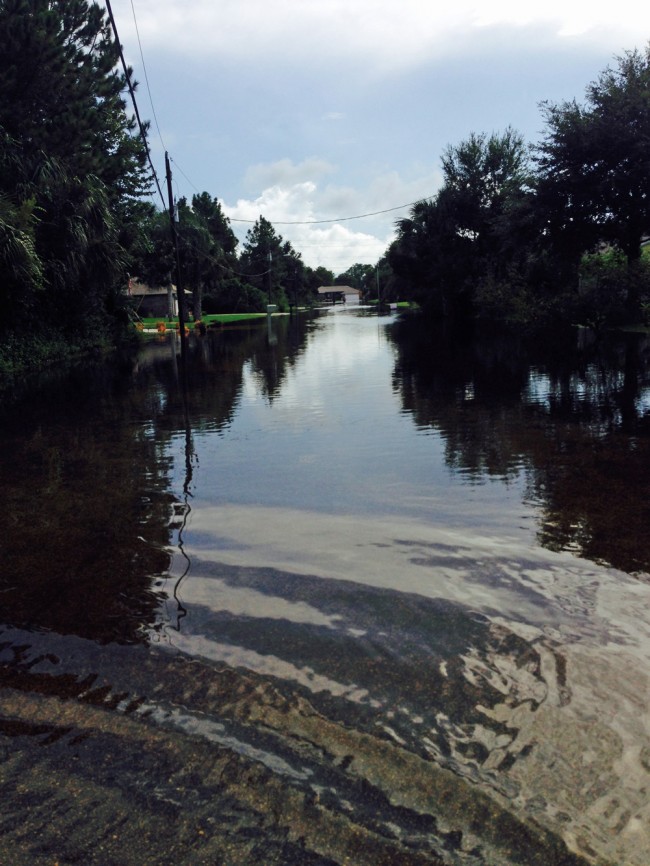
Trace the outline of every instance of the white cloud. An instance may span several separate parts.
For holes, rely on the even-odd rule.
[[[261,214],[273,224],[277,232],[300,252],[306,264],[312,267],[324,266],[339,274],[356,262],[374,264],[382,255],[393,238],[395,221],[408,214],[408,208],[392,210],[433,194],[440,183],[440,172],[434,171],[422,172],[405,181],[397,171],[385,171],[377,174],[364,189],[330,184],[321,187],[316,181],[290,182],[291,178],[302,174],[305,164],[295,165],[288,160],[281,160],[280,171],[288,180],[264,188],[254,199],[239,198],[235,205],[224,204],[224,211],[231,220],[236,233],[242,240],[251,224],[240,220],[256,221]],[[278,162],[265,166],[255,166],[254,174],[261,178],[278,171]],[[323,161],[329,172],[334,170]]]
[[[335,171],[335,167],[325,160],[317,158],[308,158],[297,164],[293,163],[290,159],[286,158],[267,164],[257,164],[249,167],[245,174],[244,183],[247,188],[253,188],[283,186],[298,184],[305,182],[314,182]]]
[[[647,9],[626,0],[617,4],[593,0],[551,0],[543,3],[529,3],[523,4],[517,0],[491,0],[477,8],[474,23],[478,26],[505,25],[525,26],[543,23],[552,25],[559,36],[572,36],[590,33],[597,35],[599,30],[611,28],[638,38],[639,33],[650,26],[650,16]]]
[[[317,186],[312,183],[302,183],[287,187],[274,186],[264,190],[253,200],[239,199],[234,207],[224,204],[224,212],[232,221],[233,230],[243,240],[252,223],[237,220],[256,221],[260,215],[265,216],[284,239],[290,241],[296,250],[301,253],[304,262],[311,267],[325,266],[336,274],[344,271],[355,262],[373,263],[382,255],[391,239],[391,232],[387,231],[383,237],[336,223],[316,223],[319,196]]]
[[[314,219],[313,206],[313,195],[317,188],[315,183],[307,181],[286,186],[276,185],[266,188],[254,199],[239,199],[234,207],[225,206],[224,210],[231,219],[256,220],[261,214],[273,223],[288,221],[305,221]]]
[[[132,0],[157,110],[173,161],[176,193],[190,195],[204,189],[218,196],[230,218],[255,221],[262,213],[301,252],[307,265],[324,265],[339,273],[355,262],[375,263],[393,237],[395,221],[409,212],[389,210],[435,194],[440,185],[440,154],[446,144],[461,140],[472,131],[491,131],[511,124],[534,141],[542,125],[537,107],[540,101],[580,97],[589,81],[626,48],[642,47],[650,33],[650,8],[622,0],[618,4],[553,0],[522,4],[513,0],[460,1],[454,4],[429,4],[416,0],[230,0]],[[130,0],[112,0],[120,35],[140,82],[144,80]],[[252,223],[232,223],[241,238]],[[152,144],[159,163],[162,152],[152,134]],[[141,110],[146,103],[146,91],[140,87]],[[346,218],[375,213],[358,221]]]
[[[271,55],[298,57],[354,57],[367,61],[369,57],[409,63],[414,54],[435,44],[444,45],[444,35],[451,28],[471,24],[473,14],[471,7],[460,5],[450,9],[422,4],[420,0],[403,0],[399,5],[391,0],[270,0],[222,0],[218,4],[210,0],[136,0],[135,8],[140,34],[150,47],[166,46],[173,52],[197,55],[218,52],[226,57],[239,56],[265,58]],[[115,7],[123,30],[133,31],[133,18],[130,0],[116,0]]]
[[[461,36],[481,27],[496,26],[550,26],[556,35],[590,34],[597,41],[616,32],[622,44],[637,44],[641,34],[650,34],[650,8],[632,0],[621,0],[616,4],[576,0],[520,3],[515,0],[490,0],[477,4],[471,0],[461,0],[453,4],[431,4],[416,0],[281,0],[220,0],[134,0],[140,35],[149,49],[164,47],[174,53],[197,57],[243,58],[246,63],[261,63],[274,56],[277,62],[301,62],[308,65],[336,59],[347,67],[372,65],[376,69],[392,70],[413,67],[432,55],[449,56],[456,54]],[[131,0],[114,0],[121,32],[134,34]]]
[[[391,239],[390,234],[383,239],[372,234],[351,229],[339,223],[328,227],[320,227],[304,226],[293,230],[285,235],[301,253],[305,263],[312,267],[323,266],[333,271],[335,275],[344,272],[354,263],[374,264],[384,253]]]

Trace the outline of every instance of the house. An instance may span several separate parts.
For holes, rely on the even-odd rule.
[[[333,304],[351,302],[358,303],[361,295],[360,291],[349,286],[341,285],[333,286],[321,286],[317,289],[320,302],[328,304]]]
[[[136,278],[130,278],[128,283],[127,294],[133,301],[134,310],[139,317],[144,318],[154,317],[167,318],[172,318],[178,315],[178,304],[176,286],[170,284],[166,287],[153,287],[141,282]]]
[[[362,299],[362,291],[348,286],[344,286],[345,294],[345,300],[347,304],[360,304]]]

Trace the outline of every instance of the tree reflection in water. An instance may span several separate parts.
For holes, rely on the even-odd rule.
[[[648,564],[634,528],[647,520],[647,346],[637,340],[578,346],[574,334],[554,348],[492,335],[455,334],[414,324],[333,313],[318,324],[302,318],[215,332],[189,343],[186,382],[171,339],[153,342],[121,368],[99,366],[75,371],[67,382],[51,383],[5,412],[0,425],[5,468],[0,476],[2,553],[0,653],[0,797],[11,806],[0,826],[0,862],[169,863],[297,864],[531,866],[648,862],[647,624],[647,586],[632,576],[538,546],[518,521],[533,508],[545,546],[632,567]],[[529,503],[521,510],[522,477]]]
[[[485,475],[507,479],[525,471],[528,500],[540,507],[538,541],[551,550],[570,550],[586,558],[631,572],[650,570],[650,552],[642,540],[650,523],[650,339],[636,334],[614,335],[597,343],[577,331],[559,335],[551,342],[487,333],[471,333],[410,320],[398,322],[389,331],[399,351],[394,373],[394,388],[399,391],[404,409],[412,414],[418,427],[436,429],[444,438],[447,464],[465,475],[469,482],[478,483]]]
[[[249,362],[270,398],[279,386],[285,371],[304,347],[309,323],[300,320],[278,327],[278,345],[270,347],[260,337],[260,330],[246,327],[223,332],[218,339],[191,342],[188,358],[191,387],[184,389],[176,357],[176,348],[169,337],[146,347],[136,358],[82,364],[45,376],[12,402],[8,398],[0,422],[3,459],[0,488],[3,507],[0,513],[2,621],[18,626],[76,635],[101,641],[138,642],[146,640],[149,627],[159,618],[160,603],[166,595],[165,576],[169,567],[171,535],[180,528],[175,519],[186,514],[188,502],[179,503],[170,491],[168,444],[176,434],[186,437],[185,499],[189,499],[193,456],[192,430],[219,429],[230,423],[241,391],[243,363]]]
[[[106,642],[132,643],[144,640],[143,625],[153,619],[161,597],[154,583],[168,569],[169,515],[173,499],[166,474],[162,443],[157,441],[149,424],[142,422],[152,409],[147,393],[128,387],[130,368],[118,370],[105,364],[92,364],[72,370],[64,382],[49,376],[28,399],[10,405],[2,419],[2,449],[12,459],[3,461],[0,489],[3,505],[0,515],[0,536],[2,540],[2,576],[3,622],[38,630],[45,629]]]

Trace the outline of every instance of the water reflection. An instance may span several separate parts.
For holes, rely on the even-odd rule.
[[[446,463],[475,483],[486,477],[515,478],[523,469],[527,485],[527,500],[540,507],[539,541],[552,550],[573,550],[581,555],[632,572],[650,570],[650,553],[640,541],[650,520],[650,506],[647,495],[650,484],[650,342],[647,337],[628,335],[594,343],[569,332],[553,344],[536,345],[509,337],[460,333],[407,320],[394,325],[390,333],[400,351],[393,379],[404,406],[421,430],[437,430],[444,438]]]
[[[167,618],[182,616],[182,602],[177,590],[179,574],[168,589],[171,543],[183,550],[183,528],[189,514],[192,476],[196,460],[192,431],[223,430],[231,423],[242,391],[244,365],[248,363],[269,396],[275,392],[306,341],[310,324],[303,319],[279,325],[277,344],[268,347],[258,329],[246,327],[218,332],[190,341],[187,372],[189,387],[185,386],[178,361],[178,346],[172,336],[150,343],[136,356],[73,366],[63,374],[48,374],[32,384],[31,389],[7,404],[0,420],[0,433],[3,458],[0,485],[3,508],[0,517],[2,622],[34,629],[49,629],[105,641],[135,642],[147,640],[149,626],[158,619],[161,602],[170,594],[176,601],[176,612],[164,607]],[[180,489],[172,490],[170,443],[179,434],[183,440],[184,479]]]
[[[94,863],[208,862],[438,866],[571,866],[650,863],[650,772],[647,581],[598,563],[633,569],[648,567],[639,521],[647,519],[649,393],[645,342],[577,343],[574,335],[554,349],[486,335],[453,334],[394,319],[339,310],[211,332],[190,340],[185,371],[173,337],[154,341],[122,365],[87,367],[37,392],[2,417],[2,556],[0,651],[2,800],[16,806],[0,828],[0,859],[18,846],[25,860]]]
[[[648,690],[647,653],[650,625],[638,612],[647,587],[631,577],[597,568],[570,555],[533,549],[522,539],[489,536],[393,518],[334,516],[240,506],[209,508],[202,504],[193,519],[193,578],[185,587],[188,616],[180,633],[169,637],[168,649],[267,683],[301,705],[304,715],[292,725],[278,696],[242,707],[251,748],[257,743],[256,725],[278,743],[265,749],[287,757],[287,730],[295,750],[289,763],[295,769],[308,766],[311,787],[325,789],[343,810],[351,801],[358,821],[356,797],[349,802],[345,779],[334,779],[328,761],[305,764],[304,741],[339,757],[344,775],[372,780],[372,788],[458,832],[458,856],[475,848],[476,863],[570,863],[570,855],[526,837],[522,827],[504,829],[490,810],[478,818],[469,802],[470,827],[454,811],[465,796],[465,782],[508,803],[513,815],[525,816],[556,832],[584,854],[597,851],[617,862],[644,864],[650,849],[645,823],[648,806],[643,792],[650,777],[639,751],[650,747],[645,729]],[[452,774],[450,800],[425,803],[423,789],[438,792],[441,782],[428,774],[434,767]],[[342,728],[367,738],[351,751],[336,751]],[[427,768],[408,763],[416,756]],[[513,849],[513,835],[523,847]]]
[[[149,423],[139,423],[152,412],[151,394],[129,387],[129,372],[101,365],[75,369],[65,384],[50,382],[3,413],[1,435],[3,458],[0,489],[3,506],[0,519],[2,621],[31,628],[78,634],[102,641],[134,642],[145,639],[144,625],[154,619],[160,600],[153,581],[168,569],[169,512],[172,499],[163,442],[158,441]]]

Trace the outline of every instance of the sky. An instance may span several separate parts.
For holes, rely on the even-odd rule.
[[[500,133],[510,125],[533,144],[544,134],[542,101],[584,100],[586,86],[627,50],[643,50],[650,40],[650,6],[629,0],[611,2],[572,0],[489,0],[435,5],[429,0],[112,0],[111,4],[127,62],[134,69],[140,115],[152,123],[149,138],[153,163],[166,196],[164,153],[169,152],[175,197],[206,191],[219,200],[241,242],[260,214],[268,219],[310,267],[324,266],[339,275],[356,262],[375,264],[395,235],[395,221],[408,216],[410,203],[434,196],[441,184],[441,156],[446,146],[462,143],[471,133]]]

